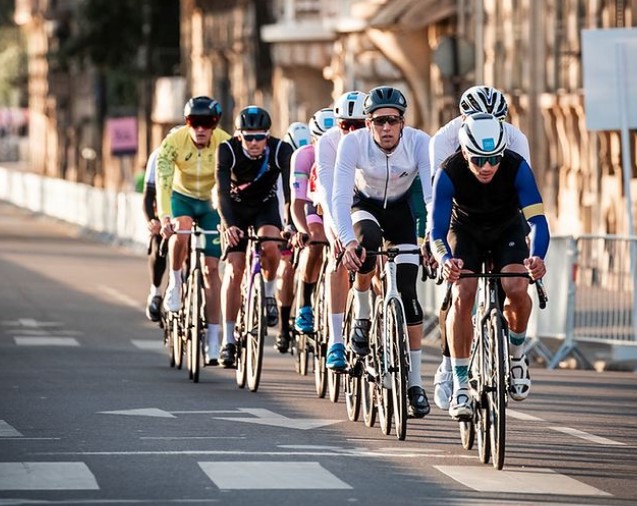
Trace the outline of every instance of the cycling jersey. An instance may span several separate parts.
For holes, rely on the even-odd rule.
[[[392,153],[387,153],[375,143],[372,133],[367,129],[361,129],[350,133],[340,140],[337,153],[333,188],[332,207],[339,238],[344,246],[356,239],[350,213],[353,201],[352,187],[358,200],[368,201],[384,209],[401,202],[409,197],[409,190],[416,176],[420,175],[424,200],[428,208],[431,203],[431,178],[428,155],[429,137],[425,132],[411,127],[404,127],[398,144]]]
[[[161,145],[157,161],[157,171],[158,213],[161,218],[172,215],[170,197],[173,190],[189,197],[201,200],[209,200],[211,196],[211,191],[215,183],[216,153],[217,147],[224,141],[230,138],[230,134],[219,128],[215,128],[208,145],[199,150],[191,138],[188,126],[184,126],[166,136]]]
[[[156,148],[149,156],[146,166],[144,176],[144,185],[156,185],[156,168],[157,160],[159,152],[159,148]]]
[[[530,254],[543,259],[547,252],[550,236],[541,198],[533,173],[528,163],[518,154],[510,150],[505,150],[501,163],[492,180],[488,183],[481,183],[470,171],[462,153],[458,152],[447,159],[435,176],[433,190],[433,224],[431,234],[432,249],[437,260],[441,263],[452,257],[447,235],[450,229],[462,229],[482,243],[485,238],[496,238],[506,229],[520,221],[521,212],[531,228]]]
[[[431,139],[429,149],[430,164],[433,176],[440,167],[443,161],[457,151],[459,147],[458,134],[463,121],[463,116],[458,116],[443,126],[435,133]],[[507,143],[507,149],[516,152],[531,164],[529,145],[527,138],[522,132],[510,123],[504,122],[503,125]]]
[[[310,179],[315,159],[315,150],[313,145],[307,145],[299,148],[293,153],[291,160],[291,176],[290,183],[292,200],[297,200],[311,201],[310,190]]]
[[[285,202],[289,205],[290,195],[289,179],[290,175],[290,160],[293,150],[291,145],[275,137],[269,137],[263,154],[255,159],[250,158],[244,151],[240,138],[233,138],[222,143],[219,147],[216,176],[218,188],[219,208],[224,224],[228,226],[235,225],[234,209],[236,205],[256,207],[277,196],[277,180],[281,176]]]
[[[316,198],[321,207],[326,228],[333,228],[334,221],[332,215],[332,194],[334,178],[334,169],[338,144],[343,135],[339,127],[336,126],[331,128],[320,137],[316,144],[315,158],[316,168]]]

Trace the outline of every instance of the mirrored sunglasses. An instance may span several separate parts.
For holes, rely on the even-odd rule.
[[[388,123],[390,126],[394,126],[402,122],[403,118],[401,116],[391,115],[380,116],[371,118],[372,123],[376,126],[383,126]]]
[[[265,140],[268,136],[268,135],[264,133],[254,134],[250,134],[242,133],[242,138],[247,142],[257,141],[258,142]]]
[[[215,116],[190,116],[186,119],[186,123],[193,128],[198,128],[211,129],[216,127],[219,122],[219,117]]]
[[[365,127],[365,120],[344,119],[340,119],[338,123],[339,127],[343,130],[348,131],[352,129],[356,130]]]
[[[494,155],[490,156],[478,156],[470,157],[471,163],[479,167],[482,167],[488,163],[492,166],[498,165],[501,161],[503,157],[502,155]]]

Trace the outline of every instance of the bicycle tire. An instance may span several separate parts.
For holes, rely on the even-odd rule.
[[[461,440],[461,443],[464,449],[471,450],[473,447],[475,439],[475,426],[473,420],[459,420],[459,428]]]
[[[505,361],[509,360],[507,353],[505,357],[507,332],[502,316],[494,309],[491,314],[490,325],[492,332],[492,343],[493,351],[492,355],[493,369],[493,383],[489,393],[489,409],[491,421],[490,434],[492,457],[492,463],[495,469],[501,470],[504,464],[506,448],[506,413],[507,387],[505,369]]]
[[[195,384],[199,382],[200,373],[202,358],[202,335],[205,330],[204,321],[202,317],[202,310],[205,303],[205,293],[203,283],[203,275],[200,269],[193,269],[192,276],[191,293],[189,310],[191,314],[190,318],[191,322],[190,331],[190,353],[192,380]]]
[[[326,309],[327,305],[324,268],[323,267],[317,283],[314,301],[315,328],[314,337],[315,344],[314,349],[314,373],[316,394],[320,398],[324,398],[327,390],[327,368],[326,364],[327,348],[327,344],[329,337],[328,315]]]
[[[347,354],[349,357],[348,362],[353,365],[350,370],[346,375],[344,388],[345,390],[346,410],[348,415],[348,419],[353,422],[358,421],[361,409],[361,389],[360,372],[356,370],[358,367],[357,357],[352,351]]]
[[[170,326],[171,330],[171,341],[173,352],[173,356],[175,364],[175,368],[180,369],[182,368],[183,360],[183,341],[180,332],[180,323],[179,318],[176,314],[171,317],[171,322]]]
[[[400,303],[397,299],[393,298],[388,302],[386,317],[386,322],[389,326],[389,333],[391,346],[390,353],[391,361],[390,370],[392,382],[392,394],[394,413],[394,420],[396,428],[396,435],[399,440],[406,439],[408,410],[407,406],[407,336],[404,312]]]
[[[267,331],[267,318],[265,308],[265,288],[263,279],[261,273],[255,273],[249,294],[248,321],[250,325],[246,334],[247,372],[248,389],[255,393],[258,389],[262,370],[264,342]]]
[[[376,421],[377,409],[375,398],[376,385],[371,381],[370,381],[367,373],[364,371],[361,379],[361,405],[363,413],[363,420],[366,427],[374,427]]]
[[[479,340],[479,344],[476,350],[479,370],[479,376],[477,380],[477,386],[478,398],[475,407],[475,412],[474,416],[479,458],[481,462],[485,464],[490,462],[491,456],[491,447],[490,432],[491,420],[489,412],[489,404],[487,391],[490,387],[490,378],[492,377],[491,364],[491,352],[487,335],[488,329],[482,326],[480,330]],[[478,315],[478,321],[481,321],[481,315]]]
[[[247,379],[247,375],[246,360],[247,362],[245,338],[247,325],[246,316],[246,299],[245,294],[242,294],[240,307],[237,319],[237,325],[235,329],[236,359],[236,367],[235,376],[237,385],[241,390],[245,387]]]
[[[308,336],[303,333],[299,333],[297,341],[298,373],[302,376],[307,376],[309,367],[309,347]]]
[[[337,403],[339,399],[341,386],[341,374],[331,370],[328,370],[328,384],[329,398],[332,403]]]

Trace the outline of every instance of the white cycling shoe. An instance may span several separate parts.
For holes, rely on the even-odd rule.
[[[528,397],[531,385],[528,360],[524,354],[521,358],[515,358],[511,357],[510,362],[511,382],[509,392],[511,398],[517,401],[522,401]]]
[[[473,414],[473,407],[469,393],[468,387],[464,386],[453,392],[449,408],[449,413],[452,418],[456,420],[468,420],[472,418]]]
[[[166,291],[163,304],[165,309],[170,312],[176,312],[180,310],[181,304],[181,284],[177,285],[169,284]]]
[[[218,365],[219,361],[220,349],[219,339],[217,338],[215,339],[209,339],[205,347],[205,361],[206,365],[210,365],[214,366]]]
[[[443,410],[449,410],[450,402],[453,391],[453,372],[442,370],[443,365],[441,364],[438,368],[434,378],[434,401],[437,407]]]

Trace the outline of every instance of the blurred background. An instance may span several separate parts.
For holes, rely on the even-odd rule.
[[[458,114],[457,103],[462,91],[475,84],[493,85],[507,94],[511,122],[528,135],[533,167],[544,197],[553,233],[621,234],[629,232],[622,172],[622,144],[619,130],[588,131],[584,103],[581,29],[634,28],[636,21],[637,2],[629,0],[85,0],[0,0],[0,160],[25,162],[31,172],[117,191],[132,191],[149,154],[171,127],[182,121],[183,103],[191,96],[206,94],[215,97],[224,107],[223,127],[232,132],[232,118],[239,109],[253,102],[270,109],[274,120],[273,134],[281,136],[292,121],[307,121],[315,110],[327,106],[344,91],[388,84],[399,87],[409,98],[408,123],[431,133]],[[626,147],[635,184],[635,131],[631,129]]]

